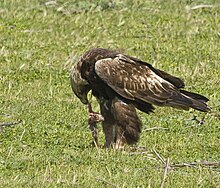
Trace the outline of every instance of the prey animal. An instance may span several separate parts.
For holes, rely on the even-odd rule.
[[[78,62],[73,65],[70,76],[72,89],[76,96],[80,99],[83,104],[88,105],[90,115],[88,124],[102,121],[102,125],[105,136],[105,147],[113,146],[117,148],[120,148],[127,144],[131,145],[137,143],[140,137],[142,124],[137,114],[136,109],[137,109],[148,114],[154,111],[154,105],[159,106],[167,106],[187,110],[191,108],[204,112],[208,112],[210,109],[206,103],[209,99],[199,94],[183,90],[185,84],[181,79],[163,71],[155,68],[150,64],[139,59],[112,50],[100,48],[93,48],[82,55],[78,61]],[[96,97],[100,105],[101,116],[94,118],[92,109],[89,101],[87,95],[90,90],[92,91],[92,95]]]

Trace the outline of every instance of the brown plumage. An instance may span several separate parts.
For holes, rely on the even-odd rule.
[[[87,94],[91,89],[93,95],[97,98],[100,104],[101,113],[104,118],[103,125],[103,130],[105,134],[106,142],[106,147],[116,142],[116,145],[121,146],[126,143],[133,144],[138,141],[141,131],[141,122],[136,113],[136,108],[146,113],[153,112],[154,108],[152,105],[177,107],[181,109],[188,110],[190,107],[200,111],[206,112],[210,110],[206,103],[208,99],[201,95],[183,90],[184,86],[184,82],[180,79],[160,70],[153,68],[151,65],[136,58],[125,55],[111,50],[99,48],[95,48],[86,52],[74,66],[71,70],[71,84],[73,91],[83,104],[88,104]]]

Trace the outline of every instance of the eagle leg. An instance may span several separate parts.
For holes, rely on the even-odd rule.
[[[106,100],[103,98],[101,98],[100,101],[100,109],[101,113],[104,118],[104,121],[102,123],[103,132],[105,136],[105,142],[104,147],[106,148],[110,148],[114,146],[116,138],[116,124],[115,120],[114,115],[112,112],[112,100]]]
[[[92,108],[91,103],[89,103],[88,106],[89,118],[88,122],[91,123],[98,123],[104,121],[104,117],[99,113],[93,111]]]
[[[136,144],[138,141],[140,136],[141,130],[141,122],[136,112],[135,106],[132,104],[126,103],[116,98],[113,100],[113,104],[114,116],[116,120],[117,128],[116,147],[119,148],[123,148],[123,147],[126,143],[130,145]]]

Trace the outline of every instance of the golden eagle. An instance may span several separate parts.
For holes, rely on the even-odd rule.
[[[173,76],[165,72],[155,68],[151,65],[139,59],[107,49],[99,48],[93,48],[83,54],[77,63],[72,67],[70,76],[72,89],[76,96],[80,99],[83,104],[89,105],[87,95],[90,90],[92,91],[92,95],[96,97],[100,105],[101,114],[104,118],[102,124],[105,137],[105,147],[116,144],[117,148],[123,146],[125,143],[130,144],[135,144],[139,139],[141,131],[141,122],[136,112],[136,108],[143,112],[148,113],[153,112],[154,108],[152,105],[163,106],[169,106],[187,110],[191,108],[204,112],[208,112],[210,109],[206,103],[208,99],[201,95],[183,90],[184,86],[184,82],[179,78]]]

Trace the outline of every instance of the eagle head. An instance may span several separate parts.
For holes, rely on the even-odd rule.
[[[81,71],[82,61],[80,61],[77,63],[71,68],[70,75],[71,86],[74,93],[80,100],[83,104],[88,104],[89,102],[87,96],[88,92],[92,89],[91,88],[89,84],[86,80],[82,78],[81,73]]]

